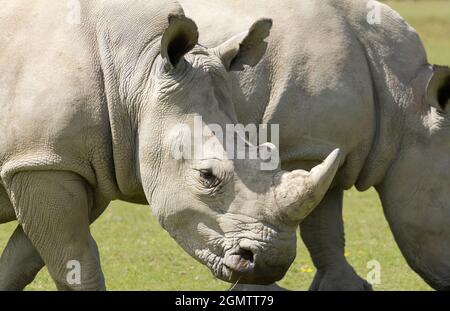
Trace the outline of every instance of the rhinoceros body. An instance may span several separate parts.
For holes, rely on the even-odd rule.
[[[333,185],[319,207],[301,226],[302,237],[318,270],[311,289],[369,289],[368,285],[357,276],[344,258],[344,237],[341,211],[343,190],[355,186],[362,191],[374,186],[380,195],[386,215],[399,246],[411,267],[433,287],[439,289],[450,289],[450,210],[448,190],[450,186],[450,163],[448,153],[450,142],[447,111],[450,90],[449,68],[429,65],[424,47],[417,33],[395,12],[387,6],[374,1],[329,0],[243,1],[206,0],[202,1],[180,0],[187,14],[195,17],[205,35],[200,40],[208,46],[215,46],[219,37],[238,31],[259,16],[270,16],[274,22],[267,52],[260,64],[235,75],[233,96],[239,122],[280,124],[280,153],[283,167],[291,169],[306,168],[318,161],[333,148],[340,148],[345,158],[345,164],[340,168]]]
[[[45,264],[59,289],[101,289],[105,287],[97,246],[88,228],[113,199],[150,204],[161,224],[188,253],[210,268],[217,277],[230,282],[270,283],[282,278],[295,256],[295,232],[298,225],[315,207],[326,192],[342,160],[337,150],[310,172],[301,170],[283,171],[276,165],[270,169],[262,169],[272,157],[234,158],[224,143],[235,137],[234,131],[225,140],[210,129],[211,123],[223,127],[237,123],[231,97],[231,70],[239,70],[244,65],[255,66],[265,52],[272,22],[268,18],[256,20],[248,29],[230,36],[214,50],[197,44],[199,34],[195,22],[185,16],[181,6],[175,1],[142,1],[110,0],[58,2],[48,0],[26,1],[9,0],[2,3],[0,16],[0,224],[17,219],[19,223],[0,259],[0,289],[23,289]],[[242,148],[260,152],[277,151],[271,144],[253,145],[245,142]],[[192,136],[201,138],[191,144],[204,152],[194,153],[189,148]],[[200,132],[191,133],[200,117]],[[179,158],[177,150],[185,150]]]

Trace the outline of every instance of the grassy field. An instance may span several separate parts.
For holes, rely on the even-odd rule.
[[[93,234],[99,244],[108,290],[224,290],[229,288],[229,284],[216,280],[207,269],[188,256],[160,227],[152,215],[149,208],[116,201],[93,226]],[[346,193],[344,217],[346,226],[347,238],[346,256],[360,275],[365,277],[369,271],[366,263],[375,259],[381,263],[381,284],[375,286],[375,290],[429,290],[430,288],[415,274],[408,267],[394,242],[383,215],[377,195],[373,190],[363,193],[352,190]],[[450,1],[426,1],[415,2],[388,2],[404,16],[419,32],[426,45],[431,63],[450,64]],[[306,290],[312,280],[315,271],[303,244],[299,242],[297,258],[281,285],[293,290]],[[27,290],[53,290],[54,286],[45,268]],[[0,249],[2,249],[16,224],[12,223],[0,226]]]

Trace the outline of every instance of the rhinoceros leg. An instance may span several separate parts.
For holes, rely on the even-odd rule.
[[[0,290],[11,290],[13,291],[22,290],[33,281],[36,275],[44,265],[44,263],[37,251],[25,234],[21,226],[19,224],[10,239],[0,259]]]
[[[32,282],[38,272],[43,266],[44,264],[40,256],[34,247],[24,233],[22,227],[18,225],[11,237],[0,258],[0,290],[23,290],[28,284]],[[7,222],[14,220],[16,217],[14,210],[4,188],[0,186],[0,223]]]
[[[34,280],[37,274],[45,265],[41,257],[31,242],[25,234],[22,227],[19,224],[11,237],[0,258],[0,291],[18,291],[22,290]],[[100,196],[96,196],[96,203],[95,208],[90,212],[90,218],[92,224],[101,214],[105,209],[110,201]]]
[[[18,215],[19,221],[26,235],[32,244],[40,254],[59,290],[100,290],[105,289],[103,274],[101,270],[97,246],[89,231],[89,208],[92,203],[90,189],[83,179],[77,175],[69,172],[26,172],[16,174],[10,186],[12,201]],[[74,273],[74,278],[69,277],[70,273]],[[80,276],[79,282],[76,273]]]
[[[300,226],[302,238],[309,251],[317,271],[312,284],[309,290],[352,290],[359,291],[372,290],[371,286],[367,282],[357,275],[353,268],[347,262],[344,255],[345,241],[342,214],[343,190],[335,188],[329,191],[319,205],[303,222]]]
[[[0,185],[0,224],[9,222],[15,220],[16,216],[8,196],[4,188]]]

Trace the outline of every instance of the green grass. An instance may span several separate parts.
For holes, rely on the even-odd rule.
[[[98,242],[108,289],[115,290],[222,290],[229,288],[229,284],[216,280],[206,268],[187,255],[159,226],[148,207],[134,205],[122,202],[114,202],[99,220],[92,226],[93,234]],[[384,217],[376,193],[372,190],[361,194],[352,190],[346,193],[344,214],[347,244],[346,251],[347,258],[361,276],[365,277],[369,271],[366,264],[371,260],[377,260],[381,265],[381,284],[373,287],[377,290],[426,290],[430,289],[407,265],[396,246]],[[442,64],[450,64],[450,1],[389,2],[388,3],[401,13],[420,34],[428,50],[430,62]],[[298,256],[285,278],[281,281],[281,285],[294,290],[306,290],[311,282],[315,271],[304,245],[300,242],[298,248]],[[27,290],[51,290],[55,288],[45,268]],[[16,224],[0,225],[0,249],[3,248]]]
[[[423,0],[421,1],[384,1],[389,5],[396,10],[417,30],[427,49],[430,62],[437,64],[446,65],[450,64],[450,0]]]
[[[215,279],[208,270],[185,253],[161,228],[153,216],[149,207],[135,205],[117,201],[112,203],[110,207],[92,227],[93,234],[98,243],[102,257],[102,264],[106,279],[108,290],[226,290],[230,285]],[[378,290],[425,290],[429,287],[410,270],[396,247],[383,215],[376,193],[372,190],[361,194],[353,190],[346,193],[344,218],[347,232],[347,258],[361,276],[365,277],[369,271],[366,265],[369,260],[378,260],[381,265],[381,284],[374,287]],[[291,289],[306,290],[312,280],[315,270],[303,244],[299,243],[297,257],[286,277],[282,280],[281,285]],[[45,268],[28,288],[30,290],[51,290],[55,288]],[[16,224],[12,223],[0,227],[0,248],[2,248]]]

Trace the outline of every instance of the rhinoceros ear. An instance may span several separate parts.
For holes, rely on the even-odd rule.
[[[239,71],[244,69],[244,65],[255,66],[261,59],[265,53],[268,45],[264,40],[269,36],[272,25],[272,19],[260,19],[254,23],[248,31],[237,35],[227,41],[214,49],[222,61],[225,67],[229,71]]]
[[[441,111],[448,111],[450,102],[450,67],[443,66],[439,66],[435,65],[433,68],[433,74],[428,83],[426,93],[427,100],[429,104]]]
[[[167,64],[165,68],[169,70],[175,68],[189,51],[191,51],[198,42],[198,29],[194,21],[182,15],[169,15],[169,22],[168,26],[164,32],[161,41],[161,55]]]

